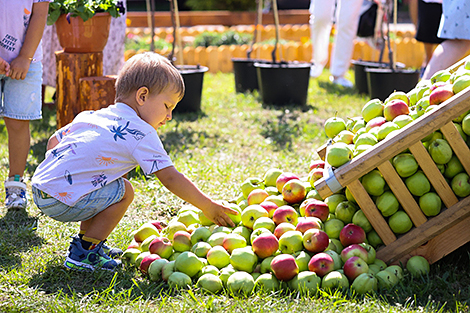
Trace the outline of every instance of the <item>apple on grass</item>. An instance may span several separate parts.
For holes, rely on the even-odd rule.
[[[219,277],[213,274],[207,273],[208,274],[203,274],[197,281],[196,286],[201,288],[205,291],[207,291],[214,294],[220,292],[223,288],[223,284]]]
[[[270,292],[274,292],[279,290],[280,288],[280,284],[278,280],[273,274],[269,273],[262,273],[255,281],[255,289]]]
[[[145,239],[140,245],[141,246],[137,246],[142,252],[147,251],[148,251],[150,243],[156,238],[159,237],[156,235],[151,235]],[[133,240],[134,242],[136,241],[134,240]]]
[[[236,272],[236,271],[231,264],[230,264],[225,267],[221,268],[219,273],[219,277],[226,288],[227,285],[227,281],[230,276],[234,273]]]
[[[418,277],[423,275],[427,275],[430,271],[430,267],[429,263],[425,257],[418,255],[416,255],[407,260],[406,267],[406,268],[410,274],[414,277]]]
[[[157,254],[162,258],[168,259],[173,253],[173,246],[171,242],[168,238],[164,237],[157,237],[150,243],[149,248],[149,252],[153,254]]]
[[[300,292],[301,295],[311,296],[315,295],[320,287],[321,283],[321,279],[315,272],[309,271],[304,271],[298,273],[294,278],[289,281],[289,286],[291,290]]]
[[[279,249],[282,253],[287,254],[292,254],[303,249],[303,236],[301,232],[297,231],[289,231],[285,233],[279,238]]]
[[[202,226],[197,228],[191,233],[191,245],[195,245],[198,242],[206,242],[209,237],[210,237],[211,233],[211,231],[206,227]]]
[[[183,288],[188,288],[192,285],[191,277],[185,273],[176,271],[177,272],[173,272],[169,277],[167,282],[170,288],[174,288],[178,289]]]
[[[137,229],[133,236],[135,241],[140,243],[144,241],[148,236],[154,235],[159,236],[160,234],[158,229],[152,223],[148,222],[146,222]]]
[[[165,264],[167,264],[169,261],[165,259],[155,259],[149,266],[147,270],[149,277],[151,281],[158,281],[162,280],[162,270]]]
[[[378,287],[382,289],[389,289],[393,287],[397,284],[399,280],[398,280],[397,276],[396,276],[390,272],[385,270],[381,270],[383,271],[380,271],[374,275],[377,280],[378,284]]]
[[[295,225],[292,224],[288,222],[283,222],[279,224],[278,224],[275,229],[274,231],[274,235],[279,239],[282,235],[288,231],[292,231],[297,230]]]
[[[347,246],[342,250],[340,254],[341,258],[344,263],[349,259],[355,256],[359,257],[365,261],[366,262],[369,260],[368,251],[362,246],[358,244],[352,244],[348,246]]]
[[[208,264],[215,266],[220,269],[225,267],[230,264],[230,254],[221,246],[213,246],[207,253],[206,258],[208,262]]]
[[[163,281],[168,281],[168,279],[170,276],[175,270],[175,261],[169,261],[169,262],[164,264],[161,271],[161,276]]]
[[[254,270],[258,262],[258,257],[253,251],[251,246],[245,246],[247,247],[234,249],[230,257],[230,263],[236,270],[240,271],[244,271],[250,274]]]
[[[211,265],[207,264],[209,265],[206,265],[201,269],[199,277],[200,277],[205,274],[213,274],[218,276],[220,272],[220,270],[215,266]]]
[[[201,241],[193,245],[190,251],[197,255],[199,257],[206,257],[208,252],[212,247],[209,243]]]
[[[260,258],[263,259],[273,255],[279,248],[279,244],[278,240],[274,234],[270,233],[263,233],[255,238],[252,243],[252,249],[255,254]]]
[[[269,230],[270,232],[274,232],[276,225],[274,221],[269,217],[259,217],[255,222],[253,226],[253,230],[255,230],[259,228],[265,228]]]
[[[238,271],[229,276],[227,283],[227,288],[229,292],[233,295],[239,296],[243,296],[248,297],[253,291],[255,286],[255,282],[252,275],[246,272],[242,271]]]
[[[175,263],[175,271],[182,272],[186,274],[190,277],[194,277],[202,268],[203,267],[203,263],[200,258],[199,258],[193,253],[189,251],[184,251],[186,252],[183,252],[176,258]]]
[[[351,285],[351,289],[360,295],[373,292],[377,290],[377,286],[378,284],[377,280],[374,276],[374,275],[367,273],[363,273],[361,274],[355,278]]]
[[[265,200],[269,195],[264,189],[258,188],[259,189],[255,189],[250,192],[247,198],[248,204],[249,205],[255,204],[259,204]]]
[[[344,273],[349,280],[351,281],[355,280],[355,278],[364,273],[368,273],[369,269],[368,264],[361,258],[357,256],[354,256],[346,260],[343,266]]]
[[[124,263],[129,264],[135,264],[136,258],[143,252],[139,249],[135,248],[129,248],[124,251],[121,257]]]
[[[401,266],[397,265],[391,265],[387,267],[386,266],[385,270],[388,271],[396,276],[398,279],[399,280],[403,279],[403,270]]]
[[[309,271],[315,272],[318,276],[322,277],[326,275],[328,273],[334,270],[335,266],[335,264],[333,258],[329,254],[322,252],[314,254],[308,263],[308,267]]]
[[[271,263],[271,268],[274,274],[278,280],[283,281],[289,281],[299,273],[299,269],[294,257],[289,254],[281,254],[275,257],[274,257]]]
[[[323,252],[328,246],[329,244],[329,238],[325,231],[313,228],[308,230],[303,234],[303,245],[305,249],[313,253]]]
[[[338,271],[335,270],[328,273],[322,278],[321,287],[323,289],[345,289],[349,288],[349,281],[347,277],[342,273]]]
[[[348,246],[352,244],[358,244],[364,242],[366,239],[366,235],[364,230],[359,226],[352,223],[348,223],[350,224],[345,225],[341,231],[340,232],[339,238],[341,242],[341,243],[344,247]]]
[[[306,271],[308,270],[308,265],[311,258],[311,257],[306,251],[302,250],[292,254],[295,258],[297,264],[299,268],[299,272]]]
[[[300,217],[296,226],[295,225],[295,230],[299,231],[303,234],[309,229],[315,228],[316,229],[320,229],[320,231],[323,227],[323,224],[321,220],[317,217],[310,216],[306,217]]]
[[[149,254],[144,257],[138,267],[139,267],[139,269],[142,273],[147,274],[148,270],[149,267],[152,262],[158,259],[162,259],[161,258],[159,255],[155,254]]]
[[[188,251],[190,250],[192,246],[191,241],[191,236],[188,232],[184,231],[178,231],[174,234],[173,239],[173,249],[178,252]]]
[[[281,175],[283,171],[277,168],[271,168],[265,172],[265,174],[263,177],[264,184],[266,187],[271,186],[276,186],[276,182],[277,178]]]
[[[281,223],[286,222],[293,224],[294,226],[297,224],[298,218],[298,214],[297,212],[292,206],[288,205],[284,205],[279,207],[274,211],[272,219],[275,223],[277,226]]]
[[[281,193],[285,201],[289,203],[290,204],[298,203],[305,199],[306,193],[306,189],[303,183],[298,179],[291,179],[284,184]]]

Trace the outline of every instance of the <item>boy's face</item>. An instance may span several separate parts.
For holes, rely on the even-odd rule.
[[[164,92],[157,94],[148,94],[145,98],[142,104],[139,108],[139,112],[142,119],[148,123],[154,128],[156,129],[164,125],[168,121],[172,119],[172,112],[176,105],[179,99],[177,94],[170,88],[167,88]]]

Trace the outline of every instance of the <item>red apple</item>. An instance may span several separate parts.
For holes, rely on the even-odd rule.
[[[366,132],[367,132],[372,128],[380,126],[386,122],[388,121],[382,116],[379,116],[372,119],[368,122],[367,121],[366,128]]]
[[[343,268],[344,273],[349,280],[352,281],[358,276],[363,273],[368,273],[369,269],[368,264],[362,259],[359,257],[355,256],[350,258],[344,263]]]
[[[273,215],[275,210],[278,208],[278,205],[271,201],[267,200],[264,201],[259,204],[259,205],[266,209],[266,210],[271,218],[272,218]]]
[[[340,256],[343,262],[345,262],[350,258],[355,256],[359,257],[365,261],[367,262],[368,258],[368,251],[363,247],[358,244],[353,244],[346,247],[341,251]]]
[[[291,231],[296,230],[296,226],[295,226],[292,224],[287,222],[283,222],[276,226],[276,227],[274,231],[274,235],[279,239],[282,235],[288,231]]]
[[[162,258],[168,259],[173,253],[173,247],[171,242],[168,238],[164,237],[157,237],[150,243],[149,248],[149,252],[152,254],[157,254]]]
[[[309,183],[313,186],[314,183],[318,180],[324,177],[324,168],[315,168],[311,170],[308,175],[308,179]]]
[[[255,189],[250,192],[247,198],[248,205],[256,204],[260,204],[261,203],[269,196],[268,192],[263,189],[258,189]]]
[[[285,281],[289,281],[299,273],[299,268],[295,260],[295,257],[289,254],[280,254],[273,258],[271,262],[271,269],[278,280]]]
[[[384,106],[384,116],[387,121],[392,121],[395,117],[400,115],[409,114],[409,107],[406,102],[400,99],[394,99],[390,101]]]
[[[190,250],[192,246],[191,239],[191,235],[186,231],[176,231],[173,237],[173,247],[175,251],[180,252],[188,251]]]
[[[308,230],[303,234],[303,244],[306,250],[307,250],[314,253],[323,252],[329,245],[329,238],[325,231],[313,228]]]
[[[284,206],[279,207],[274,211],[273,216],[272,218],[276,225],[279,225],[280,223],[287,222],[293,224],[294,226],[297,224],[298,218],[298,214],[296,210],[291,206],[287,205],[282,205]]]
[[[252,247],[253,251],[258,257],[263,259],[273,255],[278,249],[279,248],[279,244],[278,240],[274,234],[270,233],[262,233],[262,234],[258,236],[254,239],[252,243]]]
[[[309,171],[310,171],[316,168],[324,168],[325,166],[325,161],[321,160],[314,160],[310,163],[309,167]]]
[[[319,218],[310,216],[308,217],[300,217],[297,224],[295,228],[295,230],[299,231],[303,234],[309,229],[317,229],[321,230],[322,228],[322,222]]]
[[[131,242],[128,247],[127,249],[135,248],[140,250],[140,245],[137,241],[136,242],[134,238],[132,238]]]
[[[324,222],[328,219],[329,213],[329,209],[328,205],[324,202],[319,200],[313,199],[315,201],[310,201],[306,204],[305,209],[305,213],[304,213],[306,217],[315,217],[319,218],[322,222]]]
[[[149,254],[143,258],[139,266],[140,271],[145,274],[147,273],[148,269],[148,268],[153,261],[157,259],[161,259],[161,257],[157,254]]]
[[[334,260],[329,254],[321,252],[314,255],[313,255],[308,264],[308,267],[309,271],[315,272],[318,276],[322,277],[334,270]]]
[[[304,200],[306,195],[306,189],[303,183],[298,179],[292,179],[287,182],[284,185],[282,189],[282,195],[284,200],[290,204],[292,204],[300,202]]]
[[[163,230],[163,229],[168,226],[167,225],[165,222],[156,220],[153,220],[149,222],[154,225],[159,231]]]
[[[290,180],[294,179],[298,179],[300,178],[296,175],[292,173],[288,172],[283,172],[283,173],[279,175],[276,181],[276,186],[280,194],[282,191],[284,184]]]
[[[444,85],[436,88],[430,93],[429,97],[429,101],[430,105],[438,105],[443,102],[450,98],[454,95],[453,88],[452,84],[446,84]]]
[[[340,232],[339,238],[341,242],[344,247],[348,246],[352,244],[357,244],[362,243],[365,241],[366,237],[365,231],[359,226],[352,223],[348,223],[350,224],[345,225],[341,231]]]

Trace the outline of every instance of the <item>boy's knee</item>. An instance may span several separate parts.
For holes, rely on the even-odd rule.
[[[129,180],[125,179],[124,178],[125,190],[124,198],[130,202],[128,203],[132,202],[132,201],[134,197],[134,188],[132,184],[131,184]]]

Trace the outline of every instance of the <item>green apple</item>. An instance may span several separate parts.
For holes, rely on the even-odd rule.
[[[465,172],[461,173],[460,173],[453,177],[452,181],[451,182],[451,187],[454,192],[458,197],[463,197],[461,198],[467,197],[470,193],[470,179],[469,175]]]
[[[382,270],[375,274],[375,278],[376,278],[378,283],[378,287],[382,289],[389,289],[393,287],[398,283],[398,279],[395,275],[388,271],[384,270]]]
[[[423,171],[420,170],[416,172],[416,173],[409,177],[405,179],[405,183],[407,187],[411,194],[415,196],[421,196],[430,191],[431,187],[431,185],[429,181],[425,175]]]
[[[383,193],[384,193],[386,185],[386,182],[382,175],[379,171],[375,169],[370,172],[366,174],[362,177],[362,184],[367,192],[371,195],[375,196],[379,196]]]
[[[463,118],[461,123],[462,129],[463,130],[465,134],[470,135],[470,113]]]
[[[266,185],[265,190],[268,194],[269,196],[274,195],[278,195],[280,194],[276,186],[267,186]]]
[[[177,271],[182,272],[186,274],[190,277],[194,277],[202,268],[203,267],[203,263],[200,258],[199,258],[193,253],[189,251],[184,251],[186,252],[183,252],[176,258],[175,263],[175,271]]]
[[[341,230],[345,225],[345,223],[341,220],[336,218],[332,218],[332,219],[327,220],[324,224],[323,230],[325,231],[330,239],[338,239]]]
[[[251,246],[245,246],[247,247],[234,249],[230,257],[230,263],[236,270],[243,271],[249,273],[253,272],[253,271],[256,266],[258,261],[258,257],[252,250]]]
[[[410,116],[405,114],[397,116],[393,119],[393,123],[395,123],[400,129],[407,125],[413,121],[413,118]]]
[[[152,235],[154,235],[159,236],[160,234],[158,229],[152,223],[148,222],[147,222],[143,224],[134,232],[133,236],[136,242],[142,242],[147,238]]]
[[[369,101],[362,107],[361,114],[366,123],[376,117],[383,116],[383,112],[384,106],[381,100],[379,99],[373,99]]]
[[[213,246],[207,253],[206,258],[209,264],[214,266],[220,269],[226,267],[230,262],[230,254],[221,246]]]
[[[469,85],[470,87],[470,76],[468,75],[462,75],[455,80],[452,86],[452,91],[453,89],[454,94],[456,94],[462,91],[468,87]]]
[[[373,228],[372,230],[368,232],[366,236],[369,243],[370,244],[375,248],[377,249],[379,246],[384,244],[382,240],[375,230]]]
[[[220,274],[220,270],[216,266],[210,265],[206,265],[201,269],[200,273],[202,274],[198,277],[200,277],[205,274],[212,274],[218,276]]]
[[[302,250],[303,251],[294,252],[296,253],[292,254],[295,258],[295,260],[298,266],[299,270],[299,272],[306,271],[308,270],[308,264],[311,258],[311,256],[306,252]]]
[[[269,215],[267,211],[261,206],[257,204],[252,204],[254,205],[250,205],[244,209],[241,215],[241,221],[243,225],[251,229],[253,229],[254,224],[257,219],[261,217],[268,217]]]
[[[162,270],[165,264],[167,264],[169,261],[165,259],[157,259],[151,263],[147,271],[150,279],[152,281],[158,281],[162,279]]]
[[[417,255],[412,257],[408,260],[406,264],[406,268],[410,274],[414,277],[418,277],[423,275],[427,275],[430,271],[430,266],[428,261],[422,256]]]
[[[197,212],[190,210],[186,210],[188,211],[180,212],[178,213],[177,217],[177,221],[181,222],[182,223],[187,227],[189,227],[189,225],[195,224],[199,224],[200,222],[198,215],[199,209],[198,212]]]
[[[245,296],[250,296],[254,289],[255,283],[253,276],[246,272],[242,271],[237,271],[230,276],[227,281],[227,288],[230,294],[239,296],[240,295]]]
[[[353,142],[354,133],[352,131],[346,130],[344,130],[339,133],[333,138],[333,142],[342,142],[348,144],[352,144]]]
[[[358,207],[355,203],[348,201],[343,201],[338,204],[336,208],[335,213],[336,218],[340,220],[346,224],[350,223],[352,220],[352,218],[357,210],[359,209]]]
[[[138,255],[137,256],[134,262],[134,265],[137,267],[139,267],[143,259],[147,256],[151,254],[149,251],[144,251],[146,252],[142,252]]]
[[[415,108],[418,115],[418,116],[422,116],[425,112],[427,108],[428,108],[430,104],[429,99],[430,101],[430,97],[428,96],[422,96],[424,97],[420,98],[416,104]]]
[[[229,265],[220,269],[219,277],[221,280],[224,286],[226,286],[228,278],[234,273],[236,272],[236,271],[230,263]]]
[[[361,118],[359,119],[357,119],[353,126],[350,130],[355,134],[357,133],[359,129],[364,128],[365,128],[366,124],[365,120]]]
[[[468,136],[467,136],[463,130],[462,126],[461,125],[461,124],[455,122],[453,123],[456,128],[464,141],[466,141]]]
[[[274,292],[279,290],[280,289],[280,285],[279,281],[273,274],[269,273],[262,273],[255,281],[255,289],[257,289],[268,292]]]
[[[349,281],[347,277],[342,273],[336,270],[335,270],[328,273],[322,278],[321,287],[323,289],[345,289],[349,288]]]
[[[378,139],[379,141],[385,139],[385,137],[391,133],[392,131],[399,130],[400,128],[398,125],[393,122],[390,121],[385,123],[380,126],[379,125],[378,135]]]
[[[274,260],[275,255],[268,257],[262,260],[261,264],[260,265],[260,273],[262,274],[267,273],[271,273],[272,271],[271,266],[271,262],[273,258]]]
[[[251,242],[250,239],[250,235],[251,237],[252,230],[246,227],[246,226],[241,225],[237,227],[232,231],[232,233],[241,235],[241,236],[245,238],[246,242]]]
[[[362,210],[357,210],[354,214],[352,218],[352,223],[359,226],[367,233],[372,230],[372,226]]]
[[[343,262],[339,253],[333,250],[327,250],[323,252],[331,256],[334,262],[334,266],[333,270],[336,270],[334,271],[341,269],[343,265]]]
[[[428,192],[420,197],[419,200],[419,205],[424,214],[429,217],[438,215],[441,211],[442,203],[441,199],[436,192]]]
[[[280,207],[287,204],[287,203],[283,198],[282,194],[277,194],[279,195],[271,195],[266,198],[265,201],[270,201],[274,203],[279,207]]]
[[[201,211],[198,212],[198,217],[201,225],[204,226],[210,226],[214,224],[210,219],[206,217],[204,213]]]
[[[401,266],[397,265],[391,265],[387,267],[386,266],[385,270],[391,273],[397,277],[399,281],[403,279],[403,270]]]
[[[169,262],[164,264],[161,272],[162,280],[167,281],[171,274],[175,271],[174,266],[175,268],[175,261],[169,261]]]
[[[227,235],[225,232],[215,232],[214,234],[213,232],[207,240],[207,244],[208,243],[213,247],[218,245],[221,246],[223,245],[223,241]]]
[[[276,181],[280,174],[282,174],[282,170],[281,170],[277,168],[272,168],[268,170],[267,170],[263,178],[264,184],[267,188],[268,186],[275,187],[276,185]]]
[[[444,176],[449,179],[451,179],[456,175],[464,171],[463,165],[462,165],[460,161],[456,155],[453,155],[451,159],[445,166]]]
[[[217,293],[223,290],[223,284],[220,278],[217,276],[213,274],[207,273],[208,274],[203,274],[197,281],[196,286],[202,288],[202,289],[211,293]]]
[[[448,81],[451,75],[450,71],[446,69],[444,69],[436,72],[431,76],[430,80],[432,84],[436,83],[437,82],[444,82]]]
[[[191,235],[186,231],[179,231],[174,234],[173,239],[173,247],[176,252],[181,252],[190,250],[192,246],[191,241]]]
[[[330,238],[330,243],[327,249],[328,250],[332,250],[338,253],[339,254],[344,248],[344,247],[339,239],[334,238]]]
[[[372,146],[378,143],[378,139],[373,135],[369,133],[366,132],[357,137],[357,138],[354,144],[356,148],[357,147],[361,145],[370,145]]]
[[[377,207],[385,218],[392,215],[397,212],[400,206],[399,202],[395,195],[390,191],[385,191],[383,194],[376,198],[375,203]]]
[[[253,226],[253,230],[255,230],[259,228],[265,228],[269,230],[269,231],[273,233],[276,226],[275,222],[272,219],[268,217],[259,217],[255,222]]]
[[[354,136],[353,139],[353,143],[355,144],[357,140],[362,134],[367,133],[367,131],[365,127],[363,127],[358,130],[357,131]]]
[[[135,248],[130,248],[125,250],[121,257],[124,263],[133,265],[134,263],[135,265],[136,258],[143,252],[139,249]]]
[[[346,130],[346,125],[345,121],[341,118],[336,116],[327,119],[324,124],[325,134],[326,132],[327,137],[332,138],[334,138],[337,134],[343,130]]]
[[[141,243],[140,248],[140,249],[142,252],[147,251],[149,250],[149,246],[152,241],[156,238],[160,236],[157,235],[151,235],[148,237]]]
[[[401,178],[402,177],[408,177],[412,175],[417,171],[419,166],[416,160],[412,154],[410,153],[400,153],[393,158],[392,163],[395,169]]]
[[[327,163],[334,167],[339,167],[346,163],[352,159],[352,151],[350,147],[346,144],[341,142],[337,142],[327,147],[326,154],[326,159]]]
[[[252,244],[255,239],[256,238],[262,234],[265,233],[271,233],[268,229],[264,228],[258,228],[252,232],[250,236],[249,243]]]
[[[416,104],[417,100],[417,96],[418,90],[417,88],[414,88],[408,92],[407,95],[409,99],[409,104],[410,108],[414,106]]]
[[[289,281],[289,286],[291,290],[296,291],[303,295],[311,296],[315,295],[320,287],[321,283],[321,279],[315,272],[311,271],[304,271],[297,274],[294,278]]]
[[[230,234],[232,232],[231,228],[224,226],[215,225],[215,226],[212,230],[212,234],[220,232],[222,232],[226,234]]]
[[[165,232],[164,233],[169,240],[173,240],[173,238],[174,234],[178,231],[187,231],[187,229],[186,225],[176,220],[173,220],[169,222],[167,227],[163,230]]]
[[[249,177],[242,183],[240,187],[244,197],[246,199],[251,191],[259,188],[264,189],[264,180],[258,177]]]
[[[184,288],[188,288],[190,287],[192,283],[191,278],[186,274],[182,272],[174,272],[169,276],[168,280],[168,284],[170,288],[178,288],[176,289]]]
[[[211,233],[211,231],[206,227],[202,226],[197,228],[191,233],[191,244],[194,245],[198,242],[206,242],[209,237],[210,237]]]
[[[428,148],[430,154],[433,160],[436,164],[445,164],[449,162],[453,154],[452,150],[447,140],[443,139],[437,139],[433,141],[432,141]]]
[[[330,214],[331,213],[335,213],[336,208],[339,203],[347,200],[346,196],[344,194],[338,193],[336,194],[334,194],[326,198],[324,201],[328,206]]]
[[[375,273],[376,274],[382,270],[380,266],[374,263],[373,264],[369,264],[369,273],[374,275],[375,277]]]
[[[197,242],[192,246],[191,251],[199,257],[206,257],[206,256],[208,252],[212,247],[209,243],[200,241],[202,242]]]
[[[392,231],[396,234],[403,234],[407,232],[413,227],[413,223],[408,215],[405,211],[400,210],[395,213],[389,217],[388,223]]]
[[[367,243],[364,243],[366,242],[358,244],[361,246],[367,251],[368,255],[366,262],[369,264],[373,264],[376,258],[376,252],[375,248],[371,245]]]
[[[245,238],[242,236],[238,234],[230,233],[224,238],[222,246],[226,249],[228,253],[232,253],[233,250],[237,248],[242,248],[247,246],[247,242]]]
[[[293,230],[295,231],[288,231],[283,234],[279,239],[279,250],[284,254],[292,254],[299,251],[303,250],[303,236],[301,232],[297,231]]]
[[[238,212],[238,214],[227,213],[227,214],[236,226],[237,225],[241,222],[241,214],[242,210],[238,204],[226,202],[224,205]]]
[[[363,273],[361,274],[355,278],[351,285],[351,290],[355,291],[357,294],[361,294],[371,293],[377,290],[377,286],[378,284],[377,279],[372,275],[368,273]]]

